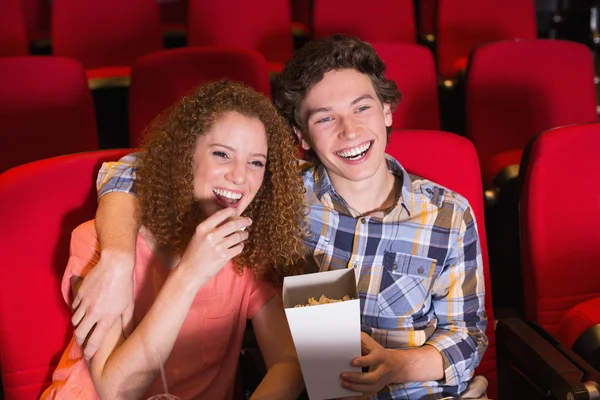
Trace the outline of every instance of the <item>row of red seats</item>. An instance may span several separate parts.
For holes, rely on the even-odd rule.
[[[466,133],[477,149],[485,186],[490,188],[502,178],[515,178],[522,151],[528,141],[539,132],[559,126],[597,120],[592,54],[584,45],[566,41],[532,40],[499,42],[480,47],[474,54],[466,77]],[[73,61],[61,58],[25,57],[0,59],[0,81],[5,82],[0,97],[0,126],[4,132],[0,139],[4,149],[26,148],[27,158],[22,158],[21,151],[12,151],[0,161],[0,170],[32,160],[69,152],[94,149],[97,142],[90,96],[81,68]],[[134,65],[129,90],[129,131],[131,146],[139,144],[145,126],[158,114],[182,97],[199,83],[226,77],[244,82],[266,94],[270,93],[268,66],[262,55],[250,50],[214,48],[184,48],[153,53],[139,59]],[[413,44],[373,43],[374,47],[388,67],[387,73],[397,84],[404,97],[394,115],[393,129],[440,129],[440,115],[437,83],[432,54],[427,48]],[[83,111],[71,114],[71,105],[65,108],[66,115],[62,115],[55,99],[55,92],[71,95],[71,101],[76,102]],[[35,149],[29,136],[33,133],[46,137],[40,149]],[[24,118],[29,113],[37,118]],[[50,110],[47,121],[43,116]],[[69,132],[77,132],[72,139]]]
[[[0,269],[0,363],[6,400],[35,399],[46,385],[70,334],[69,311],[57,290],[67,258],[70,233],[78,224],[93,217],[96,207],[94,181],[100,162],[117,159],[129,150],[108,150],[52,158],[20,166],[0,175],[0,249],[5,261]],[[600,143],[600,123],[554,129],[543,134],[531,143],[523,164],[522,224],[525,298],[529,316],[570,345],[584,332],[600,322],[597,305],[600,297],[599,274],[593,263],[598,257],[598,235],[593,233],[600,222],[600,188],[592,184],[598,173],[594,154]],[[405,130],[395,133],[386,151],[399,159],[409,172],[431,179],[462,194],[470,201],[479,224],[486,283],[486,309],[492,322],[491,293],[483,209],[481,177],[478,171],[478,158],[473,144],[463,137],[444,132]],[[496,398],[496,345],[494,324],[490,322],[487,329],[490,345],[477,372],[486,376],[491,384],[488,391],[489,398]],[[557,207],[566,211],[581,210],[582,202],[589,205],[578,218],[557,218]],[[585,190],[585,196],[573,195],[560,196],[560,183]],[[427,148],[430,156],[423,159],[414,148]],[[33,242],[37,251],[29,251]],[[558,205],[550,201],[559,197]]]
[[[162,48],[162,27],[159,14],[159,6],[155,1],[131,0],[125,3],[118,0],[107,0],[92,3],[75,0],[54,0],[52,6],[52,42],[54,55],[78,58],[87,69],[114,66],[129,66],[138,57]],[[271,71],[278,71],[291,55],[293,48],[290,0],[277,0],[212,2],[204,0],[189,0],[187,15],[187,43],[191,46],[224,45],[249,48],[261,52],[271,64]],[[469,53],[481,44],[508,39],[534,39],[536,35],[535,0],[505,0],[501,2],[484,2],[475,0],[438,0],[436,5],[436,55],[438,71],[444,79],[454,79],[465,66]],[[317,39],[336,33],[352,35],[370,42],[417,43],[417,35],[413,0],[379,0],[375,9],[366,14],[360,0],[313,0],[312,4],[311,37]],[[18,6],[22,0],[5,0],[6,4],[0,18],[0,31],[6,31],[6,46],[0,38],[0,55],[27,55],[28,48],[24,18],[20,15]],[[17,26],[20,19],[23,26]]]

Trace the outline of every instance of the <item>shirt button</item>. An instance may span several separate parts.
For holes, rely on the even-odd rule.
[[[427,193],[432,194],[432,190],[429,188],[427,188],[426,191]]]
[[[419,267],[417,270],[418,273],[421,274],[425,271],[424,270],[422,267]]]
[[[353,267],[354,268],[356,269],[358,267],[357,264],[354,264]]]
[[[396,263],[395,262],[392,266],[392,267],[395,271],[398,267]]]
[[[362,224],[366,224],[366,222],[367,222],[365,218],[361,218],[361,222]]]

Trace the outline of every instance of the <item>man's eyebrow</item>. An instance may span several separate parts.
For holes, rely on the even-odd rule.
[[[327,112],[331,111],[331,107],[320,107],[318,108],[310,109],[308,110],[306,115],[306,119],[309,119],[314,115],[321,112]]]
[[[367,94],[365,94],[357,98],[350,103],[351,105],[355,105],[360,102],[366,99],[369,99],[374,100],[374,99],[371,95]]]

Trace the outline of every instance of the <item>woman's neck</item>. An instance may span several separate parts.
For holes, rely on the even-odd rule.
[[[172,255],[164,246],[160,246],[157,242],[153,234],[146,228],[143,225],[140,229],[140,233],[148,247],[159,261],[161,263],[171,270],[175,268],[175,267],[179,261],[180,257]]]

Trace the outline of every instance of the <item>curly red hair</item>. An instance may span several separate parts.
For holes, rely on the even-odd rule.
[[[305,217],[304,188],[295,154],[297,149],[288,125],[269,99],[245,85],[228,81],[223,81],[200,86],[191,94],[185,97],[156,119],[148,128],[137,176],[141,223],[151,232],[158,243],[173,254],[179,256],[183,254],[197,226],[202,220],[199,204],[193,194],[193,157],[198,138],[207,132],[218,118],[225,113],[234,111],[246,116],[258,118],[263,124],[267,135],[268,157],[263,183],[252,202],[242,214],[252,219],[253,223],[248,229],[249,235],[242,253],[234,260],[241,274],[244,266],[252,270],[258,279],[280,284],[285,276],[304,272],[304,249],[302,241],[306,231]]]

